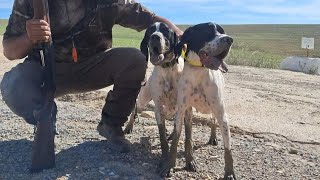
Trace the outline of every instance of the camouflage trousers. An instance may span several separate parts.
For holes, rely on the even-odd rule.
[[[114,84],[113,90],[110,90],[106,98],[106,102],[102,110],[102,120],[106,123],[113,126],[123,126],[132,110],[144,79],[147,65],[145,57],[138,49],[132,48],[113,48],[81,60],[75,63],[71,61],[69,62],[56,62],[56,74],[55,79],[56,89],[55,98],[66,94],[79,93],[97,90]],[[37,124],[33,115],[34,110],[40,106],[43,99],[43,93],[41,89],[42,77],[40,62],[37,58],[27,57],[24,62],[19,64],[4,75],[1,85],[1,91],[4,101],[12,111],[26,120],[30,124]]]

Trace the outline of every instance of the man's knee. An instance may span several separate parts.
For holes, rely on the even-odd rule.
[[[145,57],[140,50],[132,48],[121,49],[125,50],[126,54],[124,62],[122,66],[115,77],[114,87],[113,91],[109,91],[106,101],[106,103],[103,109],[103,118],[105,122],[117,126],[122,126],[127,119],[127,117],[131,112],[134,107],[135,102],[145,76],[147,65]]]
[[[127,58],[126,62],[123,64],[123,68],[118,72],[117,71],[117,75],[115,78],[115,84],[119,83],[120,86],[124,85],[124,83],[128,86],[133,86],[138,85],[140,86],[142,81],[145,79],[145,75],[147,67],[147,63],[146,58],[141,52],[140,50],[133,48],[127,48],[126,50],[127,54],[126,58]]]
[[[145,56],[139,49],[133,48],[127,48],[129,49],[128,52],[128,56],[131,61],[132,64],[129,65],[136,67],[135,68],[142,71],[146,71],[145,70],[147,66],[147,60]]]
[[[27,62],[19,64],[8,72],[6,72],[0,85],[2,97],[4,101],[7,105],[13,112],[19,116],[23,117],[28,123],[32,124],[36,123],[35,122],[33,114],[33,111],[40,106],[42,102],[43,92],[41,91],[41,87],[42,79],[40,65],[36,63],[30,62]]]

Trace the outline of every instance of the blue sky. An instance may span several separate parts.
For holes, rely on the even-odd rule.
[[[207,21],[216,22],[222,24],[320,24],[320,0],[265,0],[261,1],[257,0],[136,0],[138,1],[157,14],[165,17],[178,24],[193,24],[201,22],[209,22]],[[13,0],[0,0],[0,18],[8,18],[11,11]]]

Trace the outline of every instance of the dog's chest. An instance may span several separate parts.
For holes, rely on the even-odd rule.
[[[173,79],[167,79],[159,82],[160,88],[161,86],[162,91],[161,91],[159,99],[162,105],[166,107],[167,111],[174,110],[176,104],[177,98],[177,84],[178,84],[177,80]]]
[[[219,87],[220,87],[219,83],[216,79],[212,78],[210,78],[209,74],[206,74],[201,76],[196,74],[188,73],[184,73],[182,80],[179,83],[179,90],[181,93],[179,96],[184,104],[186,104],[193,107],[198,111],[204,114],[208,114],[213,112],[212,111],[215,107],[220,101],[221,99]]]
[[[214,102],[210,96],[210,94],[206,94],[207,90],[206,87],[204,87],[199,85],[197,86],[190,87],[190,92],[191,90],[189,102],[191,106],[195,108],[198,111],[204,114],[208,114],[211,113],[211,108]]]
[[[165,113],[167,117],[171,117],[175,114],[176,110],[178,82],[181,76],[181,73],[177,71],[170,71],[164,72],[163,70],[159,72],[156,71],[154,75],[155,79],[153,81],[153,85],[151,94],[155,104],[161,106],[163,109],[163,113]]]

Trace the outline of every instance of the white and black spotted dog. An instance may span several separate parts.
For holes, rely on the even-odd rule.
[[[147,81],[146,85],[142,87],[137,99],[136,107],[139,113],[152,99],[155,105],[154,110],[159,131],[162,153],[162,160],[166,159],[169,149],[166,133],[165,119],[172,119],[176,112],[176,108],[178,84],[183,68],[183,58],[175,56],[174,50],[178,42],[178,36],[166,24],[158,22],[155,23],[146,30],[145,35],[141,43],[140,49],[146,56],[154,66],[154,68],[151,75]],[[129,134],[132,130],[135,117],[133,112],[130,117],[130,119],[124,132]]]
[[[137,99],[137,109],[139,113],[152,99],[154,101],[155,105],[154,111],[159,129],[162,153],[162,160],[167,157],[169,148],[166,137],[165,119],[172,119],[176,112],[176,106],[178,87],[178,83],[182,73],[184,62],[181,56],[174,52],[178,43],[178,37],[166,24],[158,22],[149,27],[146,31],[142,42],[140,48],[150,62],[155,66],[150,77],[145,86],[142,87]],[[217,145],[216,132],[216,125],[214,122],[209,124],[211,128],[211,135],[208,144]],[[124,132],[128,134],[132,132],[135,117],[137,112],[133,112],[127,125]],[[225,72],[228,69],[223,68]]]
[[[214,114],[219,124],[223,138],[224,146],[225,172],[224,179],[236,179],[234,172],[232,155],[231,151],[230,132],[227,115],[225,110],[224,87],[224,79],[219,68],[223,63],[223,59],[227,56],[231,47],[233,40],[230,36],[226,35],[223,28],[219,25],[211,23],[204,23],[190,27],[185,31],[177,48],[177,52],[181,52],[183,45],[186,44],[187,48],[185,55],[185,61],[183,72],[178,84],[177,109],[174,125],[173,137],[169,155],[167,159],[160,169],[161,176],[166,176],[175,165],[177,154],[177,149],[178,143],[181,133],[183,121],[185,125],[185,149],[186,167],[188,170],[195,171],[197,170],[197,165],[193,156],[192,137],[192,107],[196,108],[199,112],[206,114]]]

